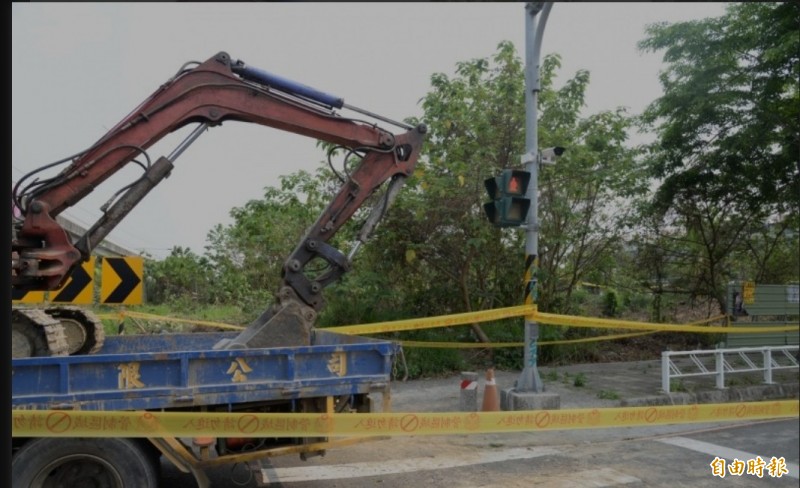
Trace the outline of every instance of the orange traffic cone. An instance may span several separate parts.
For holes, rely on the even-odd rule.
[[[193,444],[199,448],[200,452],[200,456],[202,460],[206,460],[210,459],[210,446],[214,444],[217,438],[211,437],[193,437]]]
[[[489,368],[486,373],[486,379],[485,383],[482,410],[483,412],[492,411],[500,411],[500,403],[493,368]]]

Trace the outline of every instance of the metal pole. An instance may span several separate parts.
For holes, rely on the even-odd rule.
[[[526,267],[524,304],[534,304],[536,300],[536,292],[538,259],[538,171],[540,162],[538,144],[537,122],[538,112],[538,96],[540,89],[540,54],[544,28],[552,6],[552,2],[532,2],[526,4],[526,57],[525,78],[526,90],[525,94],[526,114],[526,155],[522,158],[527,161],[526,170],[532,174],[526,197],[531,201],[527,222],[526,241]],[[526,318],[525,326],[524,367],[516,386],[517,391],[543,392],[543,387],[537,367],[539,328],[537,323]]]

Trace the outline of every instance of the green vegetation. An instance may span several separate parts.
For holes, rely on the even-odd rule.
[[[617,400],[620,398],[618,393],[612,390],[601,390],[597,395],[598,398],[603,399],[613,400]]]
[[[542,378],[548,381],[557,381],[558,377],[558,373],[556,369],[552,369],[545,373],[542,377]]]
[[[800,145],[798,141],[800,130],[800,38],[797,34],[800,17],[800,6],[794,2],[778,3],[731,3],[722,18],[650,26],[640,48],[651,51],[663,51],[667,68],[660,77],[665,93],[648,107],[641,119],[645,130],[654,130],[659,138],[650,146],[646,164],[659,186],[641,207],[643,225],[638,231],[642,250],[637,259],[642,279],[657,296],[677,292],[713,298],[722,313],[725,309],[724,285],[734,279],[780,284],[799,279],[798,226],[800,222]],[[662,311],[656,302],[656,319]]]
[[[670,382],[670,392],[690,392],[690,389],[686,386],[682,380],[671,379]]]
[[[551,53],[541,61],[539,146],[569,146],[554,166],[542,167],[539,181],[540,229],[537,301],[540,311],[670,322],[687,321],[682,311],[702,307],[705,317],[726,309],[725,285],[732,280],[783,283],[800,280],[800,183],[798,129],[800,118],[800,39],[797,35],[800,6],[795,3],[734,3],[721,18],[650,26],[640,48],[664,53],[663,94],[638,118],[621,108],[593,114],[582,113],[591,74],[583,69],[562,79],[560,56]],[[429,93],[422,98],[422,121],[430,128],[418,167],[370,241],[355,258],[353,270],[325,291],[327,304],[317,324],[324,327],[476,311],[520,304],[523,296],[524,230],[492,227],[483,216],[484,179],[518,165],[524,149],[524,65],[513,44],[502,41],[491,57],[459,61],[453,74],[433,73]],[[164,260],[148,260],[145,273],[147,303],[166,314],[246,324],[266,308],[280,284],[283,262],[340,185],[333,170],[321,161],[315,174],[301,171],[284,176],[278,188],[265,188],[263,197],[231,210],[232,223],[212,228],[203,256],[177,246]],[[522,368],[522,348],[453,350],[406,348],[406,358],[412,378],[490,364],[502,369]],[[460,342],[522,342],[522,318],[489,323],[385,335],[393,339]],[[601,359],[598,342],[540,346],[538,362],[551,365]],[[540,326],[540,342],[579,339],[608,333],[591,328]],[[359,212],[331,244],[346,252],[363,213]],[[657,136],[648,147],[631,147],[626,134],[636,126]],[[581,387],[587,378],[575,376],[573,384]],[[718,340],[702,334],[697,341]],[[126,332],[138,327],[127,323]]]

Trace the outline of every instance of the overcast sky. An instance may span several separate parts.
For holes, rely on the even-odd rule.
[[[522,60],[525,52],[525,3],[108,3],[12,3],[12,149],[11,178],[15,181],[29,171],[89,147],[188,61],[204,61],[222,50],[246,63],[344,98],[346,103],[398,120],[423,114],[418,101],[430,90],[430,76],[438,72],[452,75],[457,62],[493,55],[500,41],[513,41]],[[314,171],[324,158],[312,139],[260,126],[231,122],[205,132],[177,161],[171,176],[154,189],[108,237],[114,243],[161,258],[176,244],[203,254],[208,231],[217,223],[230,224],[229,210],[263,196],[264,187],[278,185],[278,177],[303,169]],[[555,3],[545,29],[542,54],[559,53],[563,61],[557,85],[584,68],[591,72],[585,115],[622,106],[637,114],[662,93],[658,80],[662,53],[639,53],[636,46],[648,24],[715,17],[724,13],[724,3]],[[140,174],[132,167],[120,172],[63,215],[88,227],[100,217],[99,207],[116,191]],[[152,159],[171,153],[186,131],[167,137],[148,151]]]

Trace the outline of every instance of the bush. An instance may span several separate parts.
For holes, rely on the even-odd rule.
[[[459,351],[455,349],[409,347],[404,349],[405,358],[408,371],[408,378],[413,379],[443,375],[468,369],[464,360]],[[398,368],[403,367],[398,364]],[[402,370],[397,373],[402,374]]]
[[[605,295],[603,305],[602,315],[606,317],[615,317],[620,313],[619,306],[619,301],[617,295],[613,290],[609,290]]]

